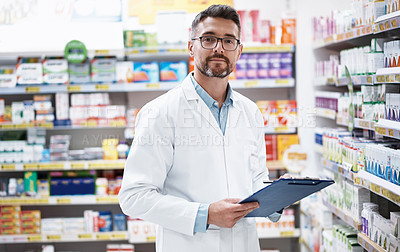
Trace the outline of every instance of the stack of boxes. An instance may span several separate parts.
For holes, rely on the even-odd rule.
[[[68,160],[68,153],[70,142],[71,136],[69,135],[54,135],[50,137],[50,144],[49,148],[50,152],[50,160],[53,161],[64,161]]]
[[[29,211],[21,211],[20,206],[0,206],[1,218],[1,228],[0,235],[7,235],[30,234],[40,234],[41,230],[41,212],[37,210]]]

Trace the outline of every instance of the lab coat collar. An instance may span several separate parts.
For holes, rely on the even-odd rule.
[[[190,78],[190,72],[189,74],[182,83],[183,92],[191,107],[195,110],[202,114],[202,115],[218,133],[222,136],[223,134],[217,122],[211,112],[209,108],[201,98],[196,91],[194,86]],[[228,112],[228,120],[225,133],[226,135],[229,130],[229,125],[236,125],[236,123],[239,118],[241,110],[239,104],[239,99],[236,94],[232,89],[231,98],[234,104],[230,108]]]

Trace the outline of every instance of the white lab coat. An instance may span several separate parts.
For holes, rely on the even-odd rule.
[[[229,107],[228,120],[224,136],[217,122],[204,102],[195,91],[194,87],[188,75],[181,85],[145,105],[139,113],[137,119],[135,137],[125,167],[122,185],[119,195],[120,206],[125,214],[152,222],[160,225],[157,234],[156,246],[158,252],[256,252],[260,251],[254,218],[243,218],[231,229],[211,225],[206,233],[193,232],[196,217],[200,203],[212,203],[227,198],[244,198],[263,187],[262,180],[268,180],[262,114],[253,102],[236,92],[232,92],[233,106]],[[273,215],[271,219],[276,222],[281,215]]]

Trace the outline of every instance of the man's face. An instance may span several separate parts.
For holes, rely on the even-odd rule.
[[[199,39],[191,40],[188,45],[190,55],[194,58],[195,67],[205,76],[223,78],[227,76],[232,72],[236,65],[236,62],[239,58],[242,51],[242,47],[241,43],[234,51],[227,51],[222,46],[222,41],[218,40],[217,46],[213,49],[204,49],[201,44]],[[231,20],[220,18],[207,17],[199,23],[195,32],[195,37],[206,36],[214,36],[220,38],[226,38],[239,39],[239,31],[237,25]]]

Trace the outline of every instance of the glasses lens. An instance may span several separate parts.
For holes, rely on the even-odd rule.
[[[216,46],[217,40],[215,37],[202,37],[201,41],[202,45],[205,49],[212,49]]]
[[[225,38],[222,40],[223,44],[223,48],[226,50],[235,50],[237,46],[237,40],[228,38]]]

